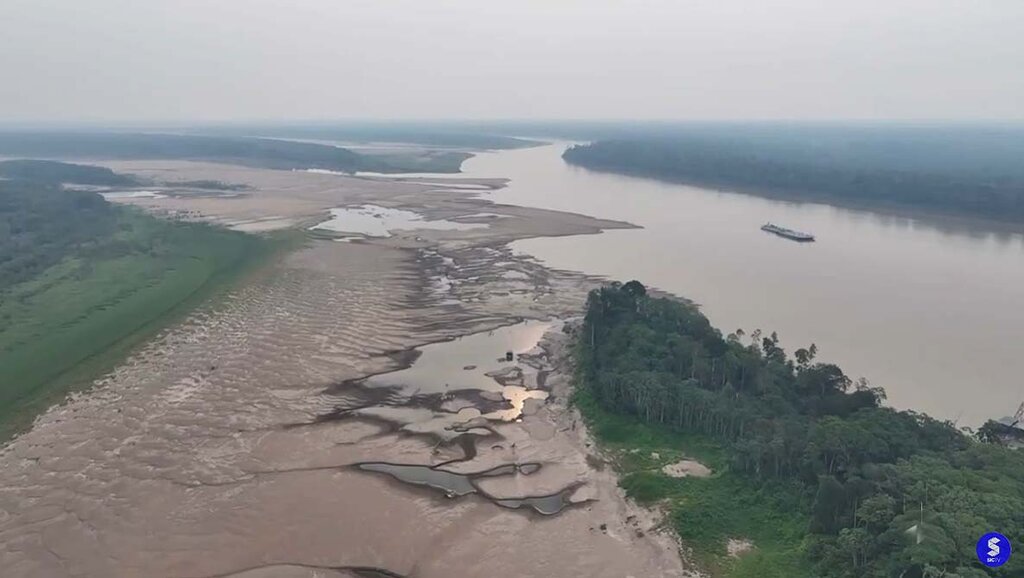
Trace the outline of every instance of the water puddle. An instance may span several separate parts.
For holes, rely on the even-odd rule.
[[[511,352],[515,356],[529,352],[535,348],[546,331],[554,326],[553,322],[532,320],[418,348],[420,355],[410,368],[369,378],[365,382],[370,387],[393,387],[409,394],[450,394],[462,390],[477,390],[504,393],[505,385],[501,382],[502,370],[511,371],[515,362],[506,361],[506,353]]]
[[[155,191],[119,191],[115,192],[104,192],[99,194],[106,200],[122,199],[137,198],[151,198],[155,199],[164,198],[168,195],[159,193]]]
[[[354,233],[372,237],[391,237],[393,231],[426,229],[435,230],[468,230],[486,228],[488,224],[463,223],[441,219],[435,220],[425,220],[423,216],[415,212],[372,205],[360,205],[362,206],[330,209],[332,218],[310,228],[314,230],[325,230],[335,232]]]
[[[578,486],[574,485],[555,494],[546,496],[515,498],[497,499],[491,500],[497,505],[505,508],[514,509],[519,509],[524,507],[528,507],[543,515],[549,516],[557,514],[567,507],[576,504],[568,499]]]
[[[493,496],[482,490],[473,482],[478,479],[520,475],[532,475],[542,468],[541,464],[532,462],[520,464],[505,464],[485,471],[461,474],[442,469],[438,466],[395,464],[383,462],[365,462],[356,465],[360,470],[384,474],[404,483],[426,487],[443,492],[449,498],[459,498],[476,493],[499,507],[511,509],[529,508],[540,514],[548,516],[558,514],[565,508],[585,502],[573,502],[570,498],[580,484],[574,483],[552,495],[504,498]]]
[[[498,421],[514,421],[524,415],[529,415],[539,406],[539,402],[546,400],[550,394],[546,391],[540,390],[530,390],[520,386],[511,385],[504,387],[501,393],[503,399],[512,407],[488,413],[483,416],[487,419]],[[527,404],[531,400],[537,400],[532,404]]]
[[[414,485],[424,486],[443,491],[449,498],[460,497],[478,492],[469,475],[458,474],[421,465],[408,465],[381,463],[364,463],[357,466],[361,470],[386,474],[402,482]]]

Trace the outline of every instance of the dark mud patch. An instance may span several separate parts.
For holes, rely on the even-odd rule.
[[[442,393],[416,393],[409,395],[399,386],[377,386],[368,384],[362,380],[351,380],[344,389],[337,390],[332,396],[338,401],[331,411],[316,416],[313,421],[284,426],[293,427],[353,419],[369,420],[387,426],[392,433],[402,431],[416,435],[428,435],[444,443],[449,443],[454,434],[475,432],[477,436],[488,437],[496,434],[489,423],[515,421],[529,413],[528,400],[542,402],[549,397],[548,391],[529,389],[519,386],[495,385],[500,389],[493,391],[472,388],[446,391]]]
[[[509,497],[499,497],[482,490],[477,483],[478,479],[520,475],[529,476],[541,470],[542,464],[535,462],[529,462],[518,464],[503,464],[480,472],[458,473],[443,469],[439,465],[435,466],[381,462],[362,462],[354,466],[360,470],[374,473],[385,474],[402,483],[425,487],[442,492],[446,497],[453,499],[475,494],[502,508],[513,509],[530,509],[542,515],[548,516],[557,515],[568,507],[581,504],[587,501],[571,502],[570,497],[583,483],[575,482],[555,493],[537,496]]]
[[[475,494],[502,508],[528,510],[550,517],[575,504],[569,499],[581,484],[577,481],[552,494],[516,496],[495,496],[480,487],[484,479],[508,476],[529,476],[541,470],[541,463],[504,464],[484,471],[470,472],[451,471],[447,466],[476,458],[478,440],[492,438],[503,439],[492,424],[517,421],[534,412],[549,397],[549,392],[538,388],[546,382],[547,372],[540,373],[540,364],[525,367],[506,361],[506,351],[519,356],[523,363],[543,357],[534,350],[554,321],[520,321],[501,326],[387,355],[400,369],[339,383],[323,393],[332,399],[334,408],[316,418],[316,423],[352,419],[380,423],[394,434],[432,437],[436,442],[433,454],[437,456],[439,446],[461,445],[463,456],[433,464],[406,464],[380,461],[360,462],[351,466],[367,473],[387,476],[400,483],[425,488],[454,500]]]
[[[476,493],[477,489],[472,483],[470,475],[459,474],[426,466],[383,463],[371,463],[356,464],[358,468],[364,471],[386,474],[402,482],[413,485],[424,486],[442,491],[448,498],[454,498]]]
[[[248,567],[226,573],[202,576],[201,578],[243,578],[247,575],[263,570],[278,569],[302,569],[316,572],[323,571],[335,573],[345,576],[351,576],[361,578],[408,578],[403,575],[383,568],[370,566],[356,566],[342,565],[336,566],[307,564],[296,562],[283,562],[266,564]]]
[[[575,483],[553,494],[542,496],[514,498],[492,499],[492,502],[501,507],[510,509],[531,508],[542,515],[549,516],[558,514],[568,507],[582,504],[590,500],[575,502],[570,501],[571,496],[583,483]]]
[[[330,398],[333,409],[319,415],[310,423],[290,424],[287,428],[354,418],[368,419],[387,423],[392,430],[418,435],[431,435],[443,443],[450,443],[453,437],[466,433],[488,436],[494,433],[486,422],[516,421],[521,418],[530,400],[544,401],[549,395],[535,386],[546,378],[509,364],[500,355],[509,352],[523,356],[534,349],[553,321],[529,321],[513,318],[504,320],[505,324],[473,333],[386,354],[393,369],[331,385],[322,394]]]

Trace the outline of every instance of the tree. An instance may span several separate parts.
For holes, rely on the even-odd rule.
[[[806,368],[815,357],[817,352],[817,348],[815,344],[812,343],[809,348],[800,348],[794,352],[794,356],[797,360],[798,366],[801,370]]]
[[[645,297],[647,293],[646,287],[638,281],[632,280],[622,285],[622,290],[627,294],[635,299],[638,298]]]

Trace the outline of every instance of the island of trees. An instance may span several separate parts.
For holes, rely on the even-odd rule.
[[[1017,221],[1024,219],[1024,130],[1009,128],[792,127],[772,126],[748,127],[682,127],[650,133],[632,132],[569,148],[563,155],[567,162],[591,169],[768,196],[822,200],[830,203],[933,212]]]
[[[984,533],[998,530],[1012,539],[1024,539],[1024,454],[920,413],[885,408],[883,390],[849,378],[838,366],[817,361],[815,345],[786,352],[775,334],[734,332],[723,336],[696,307],[673,299],[650,297],[641,283],[612,284],[591,292],[577,344],[577,402],[601,439],[637,449],[622,452],[623,487],[639,501],[668,503],[673,524],[690,545],[711,553],[704,559],[715,575],[855,578],[998,577],[1024,576],[1024,557],[1016,556],[999,569],[984,569],[976,559],[975,544]],[[718,470],[712,479],[672,479],[650,465],[644,451],[708,454]],[[755,551],[746,562],[725,557],[726,540],[754,537]]]

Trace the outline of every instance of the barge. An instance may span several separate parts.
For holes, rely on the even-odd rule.
[[[792,240],[800,242],[811,242],[815,241],[815,235],[786,228],[771,223],[767,223],[761,227],[761,230]]]

